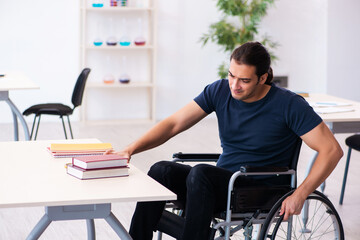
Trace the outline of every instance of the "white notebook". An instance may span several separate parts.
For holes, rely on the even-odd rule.
[[[338,107],[351,106],[352,104],[347,102],[331,101],[320,101],[316,102],[309,102],[309,105],[315,108],[322,107]]]
[[[314,111],[319,114],[324,114],[335,113],[348,112],[355,111],[355,109],[350,108],[334,107],[317,107],[319,108],[314,108]]]

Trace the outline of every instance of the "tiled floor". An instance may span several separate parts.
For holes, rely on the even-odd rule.
[[[205,119],[197,125],[186,132],[180,134],[163,145],[155,149],[142,153],[133,156],[131,162],[140,169],[146,172],[153,163],[160,160],[169,159],[174,152],[219,152],[220,150],[216,120],[212,119]],[[360,239],[360,228],[357,226],[360,221],[360,191],[357,185],[360,181],[360,178],[356,169],[360,169],[360,153],[355,151],[352,155],[345,198],[343,207],[338,204],[345,162],[345,155],[335,170],[327,180],[325,193],[333,203],[341,216],[345,230],[346,235],[346,239]],[[73,123],[74,136],[77,138],[97,138],[104,142],[111,142],[115,148],[119,150],[143,134],[146,130],[150,128],[152,124],[93,124]],[[44,213],[43,207],[35,207],[33,208],[0,209],[0,239],[13,240],[24,239]],[[69,221],[67,222],[56,222],[51,224],[43,234],[40,239],[58,240],[75,239],[87,239],[85,221]],[[39,130],[38,139],[64,139],[61,123],[57,123],[42,123]],[[128,228],[131,216],[134,209],[135,203],[127,203],[119,204],[117,203],[113,205],[113,211],[126,228]],[[116,235],[104,220],[96,220],[96,236],[98,240],[117,239]],[[298,169],[298,181],[302,181],[308,160],[313,156],[313,151],[306,146],[303,146],[301,153]],[[13,141],[13,132],[11,124],[0,124],[0,141]],[[344,141],[349,134],[337,134],[336,136],[346,155],[347,149],[345,146]],[[122,191],[119,189],[114,189],[114,191]],[[163,239],[171,239],[168,236]],[[23,135],[19,136],[23,139]]]

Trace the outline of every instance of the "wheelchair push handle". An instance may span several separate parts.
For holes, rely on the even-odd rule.
[[[289,167],[285,167],[269,166],[241,166],[240,168],[240,172],[245,173],[263,172],[265,173],[268,172],[287,172],[289,169]]]

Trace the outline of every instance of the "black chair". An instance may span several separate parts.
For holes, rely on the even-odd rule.
[[[81,105],[84,91],[85,87],[86,81],[91,70],[88,68],[83,69],[78,78],[75,85],[72,96],[72,100],[73,108],[63,104],[59,103],[53,103],[39,104],[32,106],[24,111],[23,115],[27,116],[31,114],[35,114],[31,132],[30,139],[31,140],[33,135],[36,119],[38,116],[38,121],[35,133],[34,140],[36,140],[40,122],[41,115],[56,115],[60,117],[62,121],[65,137],[67,140],[67,135],[65,126],[63,116],[67,116],[69,128],[70,130],[71,138],[73,138],[73,135],[70,122],[69,117],[73,112],[75,108]]]
[[[302,216],[292,216],[287,220],[283,220],[283,216],[279,216],[282,201],[292,194],[296,187],[296,171],[299,154],[302,142],[299,138],[294,149],[293,155],[289,162],[289,166],[285,167],[252,167],[246,166],[242,167],[236,172],[232,176],[229,182],[226,211],[214,215],[210,232],[210,239],[222,240],[237,239],[243,239],[247,240],[254,239],[306,239],[315,238],[344,240],[344,232],[341,220],[336,210],[328,198],[323,194],[317,191],[310,194],[305,202]],[[184,220],[183,204],[176,202],[168,203],[157,226],[158,233],[158,240],[162,239],[162,233],[165,233],[177,239],[181,237]],[[287,175],[291,176],[288,184],[279,186],[270,186],[244,187],[238,188],[234,186],[236,178],[240,176],[250,176],[252,175]],[[212,162],[217,161],[219,154],[188,154],[178,153],[173,156],[175,162],[201,162],[201,161]]]
[[[348,147],[349,147],[347,157],[345,169],[342,186],[340,198],[340,200],[339,202],[341,206],[343,203],[343,201],[345,189],[347,178],[348,171],[350,159],[352,149],[354,149],[358,151],[360,151],[360,134],[356,134],[346,138],[345,142]]]

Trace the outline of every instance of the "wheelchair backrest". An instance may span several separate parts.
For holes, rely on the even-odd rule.
[[[296,147],[295,145],[293,153],[289,168],[295,170],[296,172],[299,156],[300,152],[302,143],[302,140],[299,136],[296,142]]]

